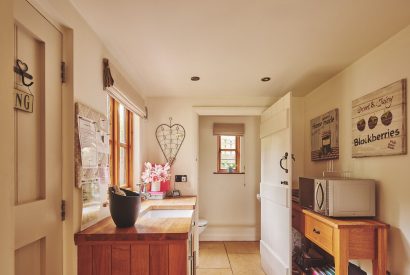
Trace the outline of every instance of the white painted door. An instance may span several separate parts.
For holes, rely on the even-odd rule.
[[[261,179],[260,188],[261,210],[261,238],[260,245],[261,261],[262,267],[266,274],[271,275],[285,275],[290,274],[291,266],[291,198],[292,166],[292,154],[291,107],[292,97],[290,92],[282,98],[262,114],[260,134],[261,142]]]
[[[27,70],[22,62],[19,66],[34,78],[23,77],[26,84],[33,83],[29,88],[23,85],[21,76],[15,73],[15,89],[34,95],[33,113],[15,110],[15,125],[14,129],[15,139],[15,262],[15,275],[57,275],[62,274],[62,223],[61,219],[62,171],[61,82],[60,74],[61,70],[62,34],[54,27],[25,0],[14,0],[15,33],[15,58],[20,60],[27,65]]]

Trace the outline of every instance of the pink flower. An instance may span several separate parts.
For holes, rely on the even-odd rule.
[[[157,164],[152,165],[149,161],[144,163],[145,169],[142,173],[141,178],[142,180],[145,184],[160,181],[158,182],[162,182],[164,181],[169,180],[170,176],[169,172],[170,168],[169,164],[167,163],[163,165]]]

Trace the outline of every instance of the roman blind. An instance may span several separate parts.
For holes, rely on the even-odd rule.
[[[213,135],[222,135],[239,136],[243,136],[245,132],[245,125],[241,123],[236,124],[228,123],[214,123],[213,126]]]
[[[104,69],[103,70],[103,81],[104,89],[107,93],[109,95],[123,105],[129,110],[139,116],[147,119],[147,109],[145,105],[144,101],[139,94],[118,71],[113,67],[109,65],[109,60],[104,57],[103,62]]]

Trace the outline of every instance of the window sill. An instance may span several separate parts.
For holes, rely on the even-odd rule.
[[[231,172],[233,173],[225,172],[213,172],[213,174],[222,174],[226,175],[237,174],[245,174],[245,172]]]

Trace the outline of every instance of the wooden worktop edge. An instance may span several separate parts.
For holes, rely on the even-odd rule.
[[[389,225],[379,221],[367,218],[332,218],[323,216],[306,209],[303,209],[302,212],[307,215],[312,217],[334,228],[340,228],[367,227],[381,228],[380,227],[388,228],[390,227]]]

